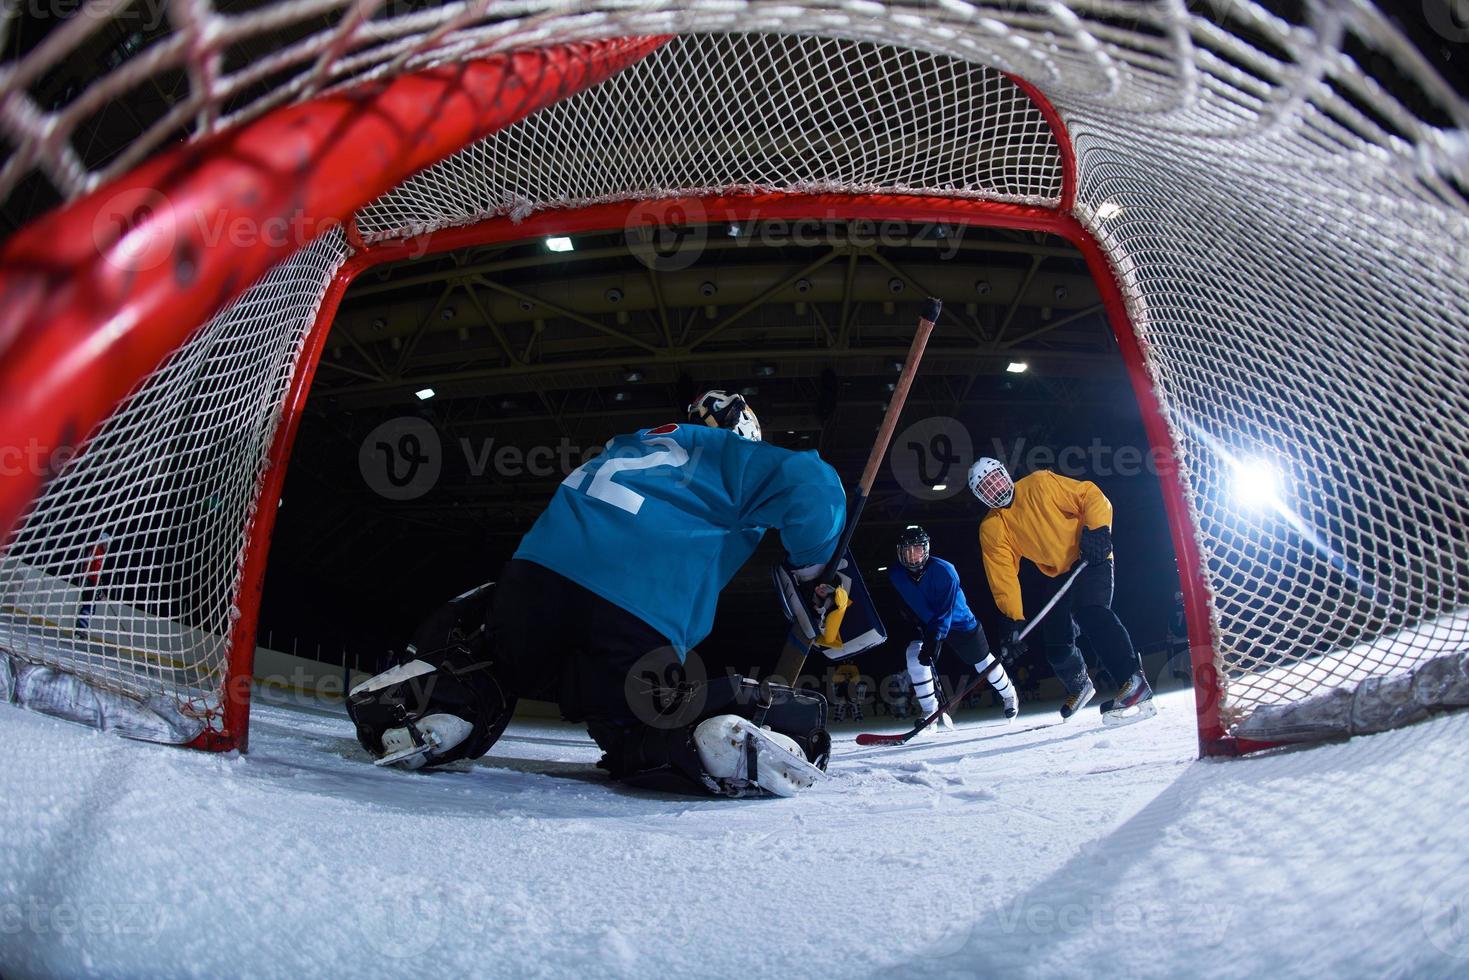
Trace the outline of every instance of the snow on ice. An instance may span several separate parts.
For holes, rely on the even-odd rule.
[[[598,752],[575,727],[518,721],[485,759],[451,772],[416,774],[372,767],[338,707],[258,703],[250,755],[224,757],[135,743],[1,705],[0,976],[482,976],[487,977],[980,976],[1461,976],[1469,974],[1469,829],[1463,813],[1469,714],[1445,716],[1396,732],[1300,751],[1229,761],[1196,761],[1191,693],[1163,694],[1157,720],[1104,732],[1094,710],[1062,726],[1051,709],[1033,705],[1011,727],[971,716],[956,734],[896,747],[858,748],[840,731],[830,781],[793,800],[728,801],[608,786],[593,766]]]

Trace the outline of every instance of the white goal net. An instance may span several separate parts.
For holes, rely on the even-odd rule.
[[[337,88],[473,58],[600,38],[675,35],[609,78],[467,146],[355,209],[354,235],[319,238],[198,329],[105,420],[33,503],[0,558],[0,645],[20,662],[62,668],[134,696],[165,695],[219,729],[220,688],[250,631],[235,628],[261,495],[280,416],[332,278],[355,250],[452,227],[623,202],[755,193],[843,195],[855,200],[968,202],[1056,213],[1099,247],[1122,301],[1113,323],[1135,346],[1152,422],[1171,453],[1185,578],[1197,586],[1194,621],[1206,750],[1263,706],[1290,704],[1469,649],[1469,481],[1462,456],[1469,443],[1469,109],[1386,19],[1364,3],[1306,3],[1297,23],[1250,3],[833,3],[465,3],[422,9],[323,0],[263,4],[238,17],[200,0],[172,3],[164,33],[60,106],[42,106],[29,89],[109,20],[78,15],[0,75],[0,136],[9,142],[0,194],[35,173],[72,199],[131,169],[181,133],[197,141]],[[163,117],[143,121],[124,158],[89,166],[74,141],[77,128],[101,102],[168,72],[186,76],[185,93]],[[122,16],[130,3],[91,3],[84,12]],[[1059,139],[1034,90],[1056,107]]]

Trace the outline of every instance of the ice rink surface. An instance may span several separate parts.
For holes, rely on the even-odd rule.
[[[339,707],[256,702],[249,756],[216,756],[131,742],[1,705],[0,976],[419,977],[1275,976],[1456,977],[1469,975],[1469,713],[1347,743],[1242,760],[1196,761],[1191,693],[1162,694],[1158,718],[1126,728],[1104,729],[1094,708],[1061,725],[1051,706],[1032,706],[1010,727],[984,713],[968,717],[957,733],[900,747],[857,748],[854,727],[839,731],[830,781],[797,799],[735,801],[668,795],[608,785],[593,767],[598,752],[576,727],[516,723],[485,759],[451,772],[416,774],[373,768]]]

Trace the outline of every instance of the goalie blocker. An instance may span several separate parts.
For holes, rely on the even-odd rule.
[[[648,724],[610,726],[589,722],[589,731],[606,753],[599,765],[616,778],[657,784],[670,775],[720,795],[739,797],[767,792],[788,796],[822,778],[831,751],[825,700],[818,694],[732,676],[648,690]],[[351,689],[346,705],[360,742],[379,764],[408,769],[430,768],[483,756],[506,730],[517,700],[501,679],[510,672],[497,659],[485,627],[493,588],[486,584],[443,605],[418,628],[398,664]],[[772,704],[761,729],[749,723],[763,696]]]

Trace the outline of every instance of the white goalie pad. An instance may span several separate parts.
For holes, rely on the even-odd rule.
[[[190,743],[202,733],[205,722],[183,713],[174,701],[161,695],[138,699],[88,684],[76,675],[25,661],[5,653],[0,653],[0,693],[5,701],[42,713],[142,741],[178,745]]]
[[[803,598],[804,589],[789,568],[783,565],[774,566],[772,576],[786,616],[807,645],[822,639],[818,646],[829,660],[845,660],[887,641],[887,633],[852,557],[848,550],[838,567],[838,597],[817,616]]]

